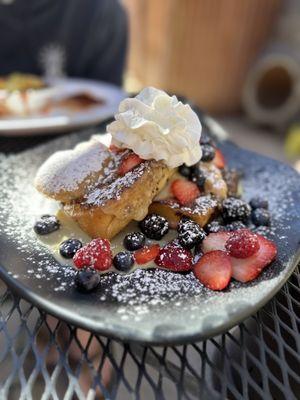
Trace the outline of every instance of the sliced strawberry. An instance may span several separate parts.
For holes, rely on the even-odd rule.
[[[183,248],[176,242],[172,241],[160,249],[159,253],[155,259],[155,263],[159,266],[177,272],[181,272],[188,271],[192,269],[192,255],[190,251]]]
[[[214,165],[218,168],[223,169],[225,167],[226,163],[224,156],[221,151],[220,149],[215,149],[215,156],[213,160]]]
[[[177,179],[172,182],[171,189],[171,191],[174,196],[179,202],[182,205],[186,205],[193,202],[200,195],[200,191],[195,183],[182,179]]]
[[[201,283],[202,283],[207,287],[213,290],[221,290],[227,287],[230,281],[232,273],[232,269],[230,257],[224,252],[219,250],[215,250],[217,251],[212,251],[205,254],[202,257],[194,266],[194,273]]]
[[[130,153],[129,155],[122,160],[120,165],[118,169],[118,175],[122,176],[126,174],[126,173],[130,171],[144,161],[138,155],[134,153]]]
[[[144,247],[134,252],[134,255],[136,263],[140,265],[141,264],[145,264],[155,259],[159,252],[160,248],[161,247],[157,244],[149,246],[144,246]]]
[[[125,150],[125,149],[120,148],[113,144],[111,144],[109,148],[110,151],[115,153],[119,153]]]
[[[258,252],[248,258],[243,259],[231,257],[232,269],[232,274],[233,278],[241,282],[247,282],[252,280],[256,278],[265,267],[273,261],[276,256],[277,252],[277,248],[275,244],[271,241],[267,239],[260,235],[257,235],[258,241],[260,246]]]
[[[244,259],[250,257],[256,253],[259,249],[259,241],[256,234],[247,229],[239,229],[239,230],[232,232],[230,237],[227,241],[225,247],[229,254],[233,257],[240,258]]]
[[[110,246],[110,242],[106,239],[97,238],[93,240],[89,243],[77,251],[73,259],[74,264],[78,268],[82,268],[88,266],[94,267],[96,269],[102,271],[106,270],[110,268],[112,264],[112,254]]]
[[[215,250],[219,250],[226,251],[225,246],[227,241],[230,237],[231,236],[231,232],[222,231],[215,233],[211,233],[206,237],[202,243],[202,251],[205,253]]]

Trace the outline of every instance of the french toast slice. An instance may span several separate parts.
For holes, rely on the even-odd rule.
[[[162,162],[153,160],[145,160],[123,176],[119,176],[117,170],[117,165],[110,169],[109,173],[95,186],[88,191],[83,197],[64,204],[64,209],[65,213],[73,218],[83,230],[92,237],[104,237],[110,240],[132,220],[140,221],[147,215],[149,206],[152,202],[154,198],[164,186],[174,171],[170,169]],[[124,151],[119,162],[122,162],[122,158],[128,156],[128,151]]]

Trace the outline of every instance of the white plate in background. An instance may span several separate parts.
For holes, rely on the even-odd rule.
[[[63,78],[47,81],[56,91],[55,97],[60,99],[70,97],[73,95],[87,93],[96,99],[100,99],[104,102],[94,105],[79,111],[74,111],[58,108],[46,114],[41,112],[34,115],[26,116],[16,116],[0,118],[0,136],[27,136],[45,134],[55,134],[66,131],[94,125],[100,123],[114,115],[118,108],[120,101],[126,97],[126,93],[117,86],[107,83],[83,79]]]

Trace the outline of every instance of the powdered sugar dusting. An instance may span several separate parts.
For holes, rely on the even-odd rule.
[[[40,168],[35,179],[36,184],[47,192],[56,193],[65,190],[69,191],[76,190],[81,183],[94,172],[98,172],[102,170],[104,161],[108,158],[109,154],[106,147],[100,142],[98,137],[95,134],[90,141],[79,143],[74,149],[61,151],[56,152],[50,156]]]
[[[271,229],[261,228],[278,243],[279,251],[278,262],[266,269],[258,279],[249,284],[240,284],[233,281],[225,292],[217,293],[203,287],[191,272],[182,274],[157,269],[153,270],[138,269],[129,275],[119,275],[112,273],[101,276],[101,285],[98,291],[84,298],[84,306],[79,297],[73,302],[64,301],[74,297],[73,279],[75,272],[72,267],[59,265],[48,252],[37,240],[32,228],[35,218],[44,213],[51,214],[56,206],[54,202],[46,200],[36,192],[32,184],[37,169],[50,154],[58,149],[70,148],[78,141],[82,141],[82,134],[60,138],[46,145],[16,156],[0,157],[1,174],[0,179],[1,188],[0,217],[0,240],[3,251],[0,255],[0,261],[19,281],[28,286],[37,281],[41,288],[39,295],[52,301],[60,302],[62,308],[68,307],[68,313],[73,315],[80,325],[80,319],[90,319],[90,324],[93,328],[117,333],[126,331],[146,340],[180,334],[192,334],[208,332],[210,328],[221,326],[234,315],[244,314],[271,293],[283,280],[291,270],[293,264],[288,264],[291,254],[295,254],[299,237],[299,218],[297,206],[300,197],[296,193],[300,181],[298,176],[285,166],[271,161],[267,162],[258,157],[239,156],[239,150],[230,145],[224,145],[226,158],[230,161],[232,156],[232,166],[243,170],[245,174],[244,187],[246,200],[258,195],[268,198],[273,221]],[[16,264],[10,254],[13,248],[20,262]],[[163,330],[163,326],[168,326],[168,330]],[[86,302],[89,308],[87,313]]]

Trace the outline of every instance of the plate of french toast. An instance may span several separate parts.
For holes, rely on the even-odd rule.
[[[288,278],[299,261],[300,212],[300,177],[291,167],[239,147],[229,141],[221,127],[210,117],[197,113],[188,105],[161,90],[147,87],[135,97],[122,100],[113,121],[92,137],[86,132],[65,136],[17,155],[0,157],[1,174],[0,231],[0,275],[5,282],[29,301],[53,315],[85,329],[122,340],[156,344],[185,343],[210,337],[227,330],[255,312],[274,296]]]

